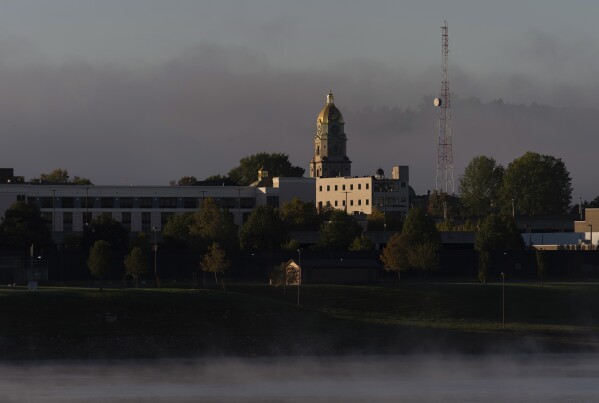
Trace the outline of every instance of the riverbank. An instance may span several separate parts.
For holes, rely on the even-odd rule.
[[[505,290],[505,328],[502,322],[502,289],[500,283],[483,286],[472,284],[413,284],[394,286],[301,286],[300,291],[300,307],[297,306],[297,287],[280,288],[258,285],[231,284],[224,290],[197,290],[181,288],[143,289],[97,289],[60,287],[43,287],[31,292],[19,287],[0,287],[0,354],[3,360],[60,359],[108,359],[185,358],[216,356],[242,356],[449,353],[555,352],[596,351],[599,345],[599,284],[554,284],[541,286],[530,284],[509,284]]]

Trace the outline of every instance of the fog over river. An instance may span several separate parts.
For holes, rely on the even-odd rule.
[[[424,355],[388,356],[241,358],[224,358],[220,357],[187,360],[75,362],[23,362],[0,365],[0,401],[5,402],[305,402],[479,402],[532,402],[599,402],[599,356],[592,354],[548,354],[526,355],[513,355],[432,356]]]

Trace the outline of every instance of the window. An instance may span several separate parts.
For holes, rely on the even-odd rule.
[[[361,206],[361,199],[358,199],[358,206]]]
[[[327,191],[330,191],[330,185],[327,185]]]
[[[142,212],[142,231],[147,232],[147,233],[151,231],[151,213],[149,212]]]
[[[71,212],[63,212],[63,232],[72,232],[73,228],[73,213]]]
[[[346,185],[342,185],[342,190],[345,191],[346,189]]]
[[[353,206],[354,204],[354,200],[352,200],[354,199],[350,200],[350,206]]]
[[[346,204],[344,200],[342,202],[342,206],[346,206]]]
[[[401,197],[401,202],[404,203],[406,202],[406,197]]]
[[[369,199],[366,199],[365,202],[366,205],[369,205]]]
[[[361,184],[358,184],[358,190],[361,190]]]
[[[353,184],[350,184],[350,190],[353,190]]]
[[[322,192],[322,186],[319,186],[319,191]]]
[[[335,185],[334,188],[335,191],[339,190],[338,189],[338,185]]]
[[[255,207],[255,198],[251,197],[242,197],[240,200],[240,207],[242,208],[251,209]]]
[[[17,196],[16,200],[20,202],[25,202],[26,200],[26,196],[24,195],[17,195]]]
[[[405,182],[401,182],[401,188],[405,188],[406,187],[406,183]]]
[[[185,197],[183,200],[183,204],[184,208],[189,209],[193,209],[197,208],[198,204],[198,199],[197,199],[193,197]]]
[[[222,197],[224,198],[220,198],[220,207],[223,208],[231,209],[235,208],[236,204],[236,198],[232,197]]]
[[[100,207],[103,208],[113,208],[114,204],[114,199],[111,197],[101,197],[100,200]]]
[[[338,206],[338,202],[336,199],[334,202],[334,206],[337,207]]]
[[[142,208],[152,208],[153,205],[151,197],[142,197],[140,198],[139,199],[139,207]]]
[[[133,207],[133,198],[131,197],[123,197],[119,199],[119,204],[120,208],[127,208],[129,209]]]
[[[74,208],[75,206],[75,198],[73,197],[62,197],[61,200],[61,207],[64,208]]]
[[[173,209],[177,208],[177,198],[175,197],[163,197],[159,198],[159,208],[164,209]]]
[[[123,212],[122,214],[121,223],[123,226],[124,227],[130,231],[131,227],[131,212]]]
[[[50,230],[53,231],[53,218],[52,212],[42,212],[42,214],[41,214],[43,219]]]
[[[40,208],[52,208],[53,206],[53,198],[51,197],[41,197],[39,198]]]
[[[369,188],[369,183],[366,183],[365,186],[366,186],[366,190],[370,189]]]

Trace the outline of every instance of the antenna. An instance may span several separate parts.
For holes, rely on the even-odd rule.
[[[442,28],[442,55],[443,63],[442,68],[443,72],[442,77],[442,84],[439,98],[435,98],[433,102],[435,106],[439,108],[439,132],[437,152],[436,183],[436,189],[443,191],[448,194],[454,194],[453,163],[451,121],[450,98],[448,68],[448,28],[447,23],[445,20]]]

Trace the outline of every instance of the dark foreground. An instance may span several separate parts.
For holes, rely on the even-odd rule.
[[[35,292],[17,288],[0,288],[0,355],[5,362],[23,360],[192,358],[222,356],[310,356],[483,353],[595,352],[599,345],[599,286],[592,284],[510,285],[506,287],[506,325],[502,325],[501,285],[447,284],[405,284],[391,287],[301,286],[299,308],[297,305],[297,287],[279,288],[265,286],[229,285],[226,290],[154,289],[108,289],[42,288]]]

